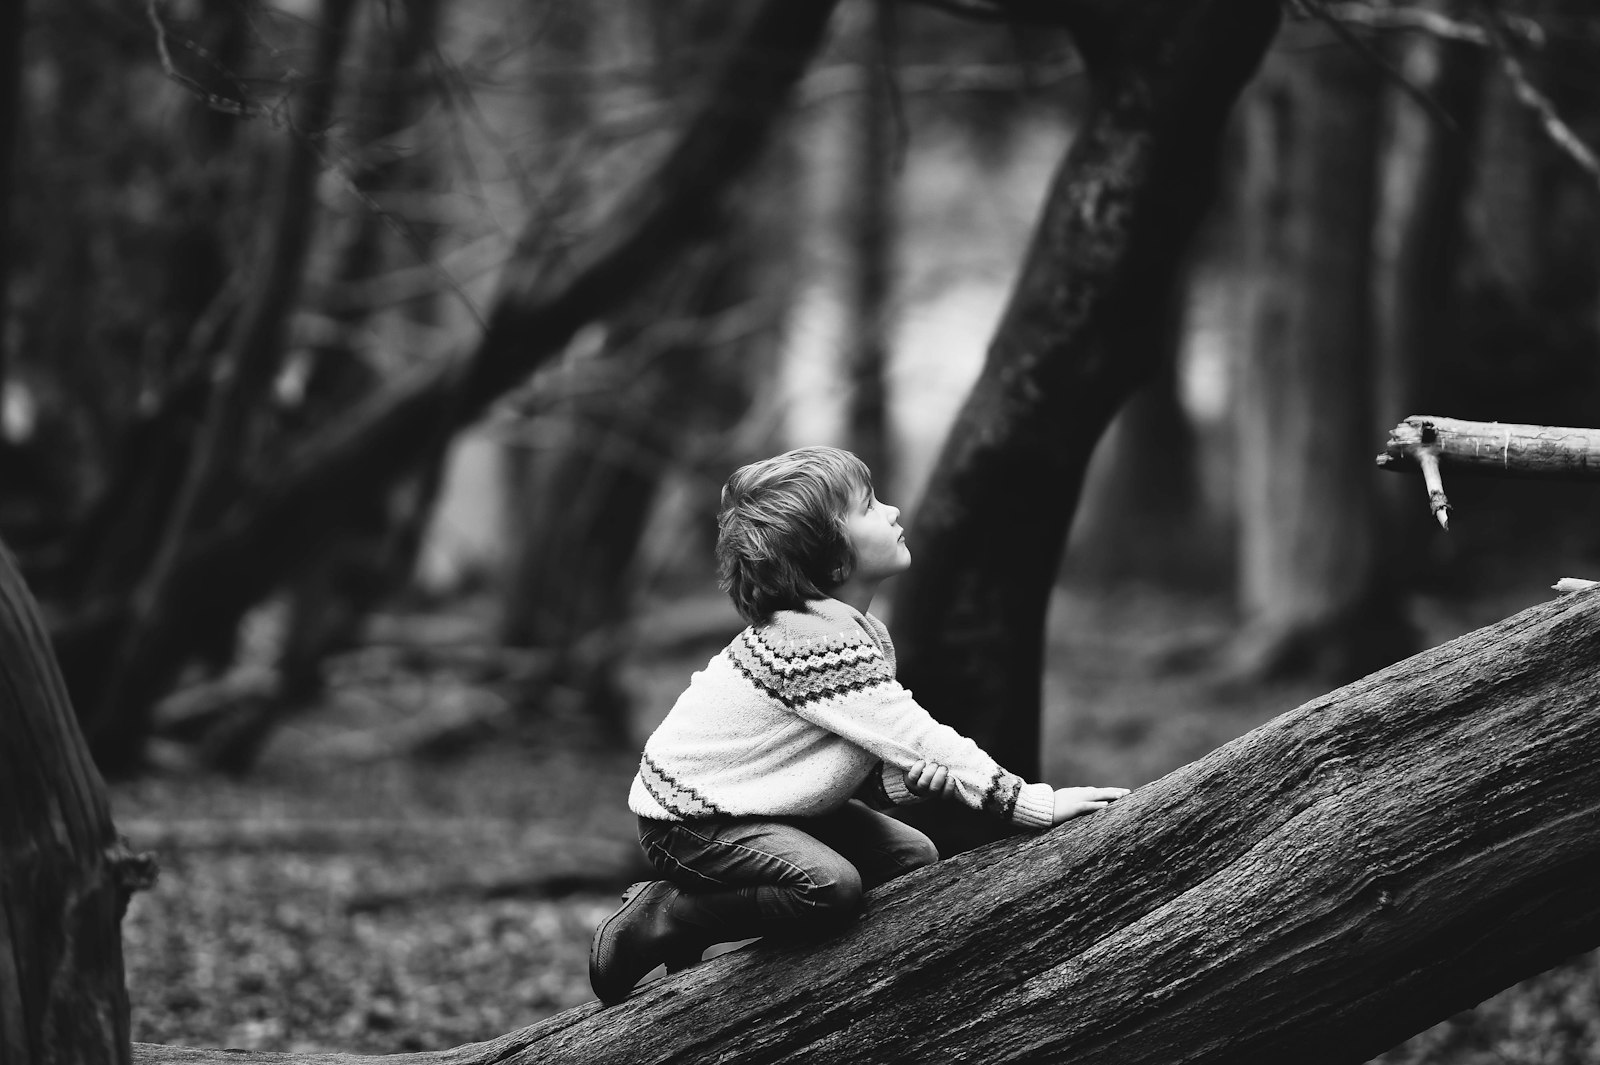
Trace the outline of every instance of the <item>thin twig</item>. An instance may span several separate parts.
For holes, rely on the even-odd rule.
[[[242,117],[257,117],[262,111],[253,106],[244,98],[246,94],[241,90],[238,99],[231,99],[209,90],[202,83],[178,70],[168,47],[168,31],[159,13],[156,0],[148,0],[146,7],[147,18],[153,28],[158,57],[164,74],[171,80],[192,92],[213,110]],[[189,50],[208,60],[212,58],[195,41],[185,41]],[[229,73],[219,67],[219,73]],[[235,89],[242,88],[235,82]]]

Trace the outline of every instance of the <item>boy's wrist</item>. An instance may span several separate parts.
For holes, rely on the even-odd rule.
[[[885,763],[880,771],[880,778],[883,790],[887,798],[896,806],[918,803],[922,801],[922,797],[910,791],[907,786],[904,772]]]
[[[1012,813],[1012,821],[1019,827],[1033,829],[1049,829],[1054,823],[1054,790],[1050,785],[1041,783],[1027,783],[1019,790],[1017,800]]]

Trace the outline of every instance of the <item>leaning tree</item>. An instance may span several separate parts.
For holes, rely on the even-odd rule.
[[[1221,133],[1233,102],[1256,70],[1279,23],[1278,1],[1000,4],[1017,18],[1047,18],[1069,30],[1087,71],[1089,107],[1051,184],[1018,280],[976,383],[950,431],[911,529],[917,563],[899,582],[894,605],[902,678],[936,715],[972,737],[1016,772],[1037,777],[1043,646],[1048,599],[1094,445],[1125,399],[1158,372],[1168,348],[1169,303],[1182,275],[1185,248],[1208,204]],[[983,838],[987,827],[970,820],[956,830],[924,824],[946,850]]]

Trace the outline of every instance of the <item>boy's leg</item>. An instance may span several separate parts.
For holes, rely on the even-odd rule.
[[[602,1003],[620,1002],[659,963],[677,969],[697,961],[704,949],[718,942],[825,929],[859,912],[863,885],[854,864],[804,831],[788,823],[748,819],[705,821],[685,824],[641,821],[640,838],[649,859],[666,879],[630,887],[622,907],[600,924],[591,943],[590,982]]]
[[[865,891],[912,870],[939,861],[938,849],[927,836],[916,828],[871,808],[856,800],[852,800],[833,813],[804,821],[805,828],[821,842],[848,859],[858,871]]]
[[[819,927],[854,916],[860,909],[862,881],[854,863],[793,822],[749,818],[642,824],[640,838],[652,866],[683,891],[673,906],[674,915],[717,934],[716,942]]]

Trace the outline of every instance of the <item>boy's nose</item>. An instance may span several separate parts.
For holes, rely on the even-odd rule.
[[[887,506],[887,508],[891,514],[891,524],[897,523],[900,512],[899,508],[892,506]]]

